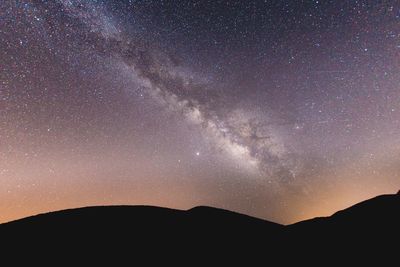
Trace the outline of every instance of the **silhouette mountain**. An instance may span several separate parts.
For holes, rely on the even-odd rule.
[[[344,230],[350,230],[359,233],[368,229],[373,229],[382,228],[381,231],[386,231],[398,226],[400,226],[400,194],[394,195],[382,195],[356,204],[347,209],[336,212],[332,216],[323,218],[317,218],[296,223],[290,227],[297,230],[304,230],[301,228],[318,227],[340,227]],[[377,231],[372,231],[368,234],[378,234]]]
[[[315,253],[329,257],[340,255],[343,258],[357,259],[359,261],[366,260],[369,256],[380,257],[380,266],[383,260],[393,258],[397,258],[398,242],[400,235],[400,194],[394,195],[382,195],[356,204],[344,210],[339,211],[328,217],[317,218],[296,223],[285,227],[286,229],[286,240],[289,240],[289,250],[295,250],[296,247],[302,246],[302,252],[310,248]]]
[[[91,255],[92,262],[100,262],[98,257],[102,252],[106,255],[133,255],[137,256],[150,255],[147,260],[154,260],[162,256],[166,259],[180,255],[190,256],[204,263],[205,259],[217,258],[234,263],[236,259],[278,259],[281,263],[289,261],[294,257],[298,260],[305,259],[310,260],[315,255],[334,260],[346,258],[361,261],[366,255],[385,256],[386,260],[391,254],[396,255],[400,236],[400,194],[378,196],[338,212],[329,217],[311,219],[286,226],[225,210],[208,207],[198,207],[185,211],[147,206],[118,206],[90,207],[66,210],[33,216],[0,225],[0,235],[2,243],[13,249],[38,253],[70,253],[75,256],[80,253],[86,256]]]

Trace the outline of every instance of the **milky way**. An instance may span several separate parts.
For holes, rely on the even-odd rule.
[[[212,103],[209,96],[211,89],[207,88],[207,84],[203,84],[184,69],[179,69],[179,65],[172,62],[171,58],[149,46],[136,44],[141,41],[121,34],[119,29],[100,11],[84,2],[79,1],[75,2],[65,1],[63,5],[68,14],[79,19],[87,26],[86,30],[95,33],[92,41],[96,44],[101,52],[116,58],[122,62],[131,71],[137,82],[147,89],[148,93],[168,109],[181,114],[190,122],[199,126],[201,131],[211,139],[218,150],[225,152],[240,164],[256,168],[261,171],[260,175],[268,179],[272,179],[277,171],[286,170],[288,175],[293,175],[295,169],[283,144],[269,130],[268,120],[261,121],[250,113],[246,115],[243,111],[233,110],[225,108],[219,109],[218,103],[223,95],[213,95]],[[84,30],[82,34],[88,34]]]
[[[160,1],[60,1],[7,1],[1,4],[0,173],[2,221],[50,210],[79,206],[105,204],[145,204],[182,208],[203,205],[217,206],[280,222],[287,222],[327,214],[375,194],[395,191],[400,185],[400,171],[398,159],[400,152],[400,63],[400,11],[397,1],[347,1],[343,3],[332,1],[190,1],[171,3]]]

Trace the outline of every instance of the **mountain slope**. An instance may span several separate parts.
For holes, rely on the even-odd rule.
[[[243,243],[258,242],[269,239],[271,247],[274,241],[283,230],[285,226],[224,210],[206,207],[198,207],[185,211],[164,208],[145,206],[106,206],[104,207],[90,207],[67,210],[38,215],[0,225],[0,236],[5,240],[15,243],[25,243],[30,240],[41,240],[49,243],[61,245],[79,240],[76,246],[81,246],[93,248],[106,247],[116,249],[109,244],[129,244],[137,250],[148,248],[156,250],[168,251],[193,249],[198,250],[204,243],[208,244],[206,250],[217,250],[221,248],[232,250],[239,248]]]
[[[400,225],[400,194],[391,195],[382,195],[356,204],[346,209],[339,211],[328,217],[317,218],[296,223],[292,225],[287,226],[298,231],[302,231],[314,228],[335,227],[340,227],[340,228],[358,232],[369,228],[375,229],[368,234],[376,233],[379,228],[383,231],[389,230]]]
[[[285,226],[229,211],[207,207],[197,207],[186,211],[146,206],[119,206],[91,207],[67,210],[38,215],[0,225],[0,234],[3,244],[7,244],[10,249],[21,251],[62,253],[69,252],[74,254],[84,252],[85,255],[97,255],[104,252],[108,255],[130,255],[141,256],[150,254],[149,261],[156,255],[168,255],[173,258],[177,255],[191,256],[199,260],[217,257],[235,263],[235,259],[262,259],[266,257],[284,262],[294,259],[311,260],[315,254],[331,260],[347,258],[360,260],[366,255],[383,255],[387,258],[396,254],[397,246],[391,246],[392,242],[397,243],[400,237],[400,194],[380,196],[360,203],[336,213],[329,217],[317,218]]]

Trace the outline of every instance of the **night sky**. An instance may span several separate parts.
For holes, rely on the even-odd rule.
[[[327,215],[378,194],[395,193],[400,187],[400,1],[329,0],[300,1],[161,1],[8,0],[0,2],[0,222],[60,209],[94,205],[142,204],[184,209],[200,205],[219,207],[282,223],[289,223],[312,217]]]

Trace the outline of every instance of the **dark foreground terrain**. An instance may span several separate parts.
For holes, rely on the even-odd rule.
[[[321,257],[321,266],[331,263],[344,264],[349,260],[368,263],[370,259],[379,265],[400,255],[400,194],[379,196],[338,212],[329,217],[317,218],[286,226],[223,210],[207,207],[198,207],[185,211],[146,206],[119,206],[91,207],[59,211],[35,216],[0,225],[0,240],[2,247],[2,256],[13,255],[8,253],[18,252],[14,260],[50,259],[54,257],[65,262],[74,258],[89,259],[91,263],[102,263],[103,259],[127,260],[133,264],[139,259],[149,262],[169,262],[177,260],[184,261],[190,256],[187,266],[199,263],[210,265],[216,259],[228,263],[238,263],[237,260],[289,263],[287,262],[317,263]],[[62,262],[53,262],[57,265]]]

